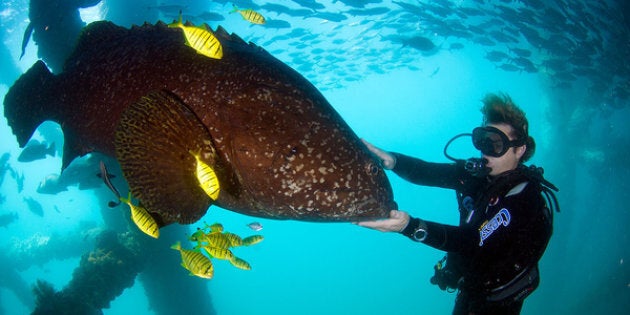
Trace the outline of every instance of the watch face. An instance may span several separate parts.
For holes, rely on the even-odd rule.
[[[418,229],[414,231],[413,238],[418,241],[422,241],[426,238],[427,234],[426,230],[422,229]]]

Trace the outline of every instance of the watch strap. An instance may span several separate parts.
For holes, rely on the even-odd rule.
[[[410,217],[409,223],[407,225],[400,233],[410,238],[412,238],[415,231],[420,225],[420,219],[416,218]]]

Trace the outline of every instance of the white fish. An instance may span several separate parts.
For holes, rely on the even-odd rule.
[[[259,231],[263,229],[263,227],[261,223],[257,222],[254,222],[247,224],[247,226],[254,231]]]

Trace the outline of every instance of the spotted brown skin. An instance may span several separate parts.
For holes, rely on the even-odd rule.
[[[170,29],[162,23],[126,29],[107,22],[95,22],[86,27],[74,53],[67,61],[63,72],[53,77],[39,61],[17,81],[5,97],[5,116],[22,147],[44,119],[59,122],[66,136],[63,161],[64,168],[77,156],[96,151],[116,157],[116,128],[132,146],[121,149],[129,163],[125,175],[134,194],[161,225],[193,222],[203,216],[210,204],[249,215],[272,218],[314,221],[354,221],[386,217],[396,206],[386,175],[356,135],[315,87],[298,73],[255,45],[249,44],[219,28],[215,33],[223,46],[225,56],[219,60],[204,57],[185,45],[180,29]],[[120,127],[120,118],[134,108],[151,113],[150,109],[137,105],[148,95],[153,95],[146,106],[150,107],[158,103],[174,104],[161,107],[163,116],[141,129],[176,121],[173,116],[199,122],[200,128],[182,128],[175,133],[175,127],[154,127],[164,135],[152,139],[153,132],[147,132],[145,144],[138,144],[134,122]],[[194,158],[188,151],[199,149],[190,146],[206,146],[205,162],[214,168],[221,184],[221,193],[215,203],[197,192],[191,193],[194,176],[181,175],[194,167]],[[191,198],[196,201],[190,206],[182,205]],[[148,152],[141,158],[140,147]],[[133,180],[147,177],[152,180]]]

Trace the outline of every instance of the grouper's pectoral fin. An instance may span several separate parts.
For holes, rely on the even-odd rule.
[[[177,222],[186,224],[194,222],[203,216],[213,201],[200,186],[197,176],[197,160],[190,152],[198,153],[209,167],[214,167],[217,155],[212,143],[210,134],[197,116],[175,95],[167,91],[157,91],[149,94],[127,108],[122,115],[116,130],[115,141],[116,155],[132,193],[161,225]]]

